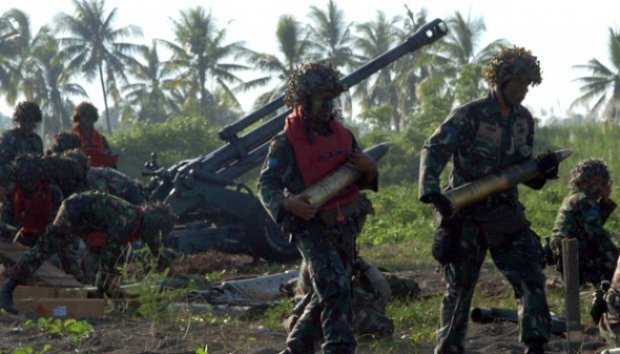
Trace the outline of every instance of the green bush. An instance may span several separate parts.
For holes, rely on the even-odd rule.
[[[135,178],[139,178],[145,162],[149,160],[151,152],[156,152],[158,156],[158,164],[167,167],[181,160],[192,158],[207,154],[224,143],[217,136],[217,127],[211,126],[203,117],[194,116],[190,117],[177,117],[162,123],[152,123],[136,122],[130,129],[115,132],[108,138],[114,152],[120,152],[119,169]]]

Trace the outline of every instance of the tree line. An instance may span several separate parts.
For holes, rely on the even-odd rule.
[[[12,106],[19,98],[38,102],[45,114],[44,133],[51,134],[69,127],[69,114],[76,103],[89,96],[78,80],[98,81],[103,93],[105,125],[109,133],[112,129],[111,113],[125,121],[163,122],[177,116],[199,116],[215,127],[230,123],[243,115],[238,95],[252,89],[265,91],[254,103],[258,107],[281,95],[289,73],[301,64],[313,60],[329,60],[345,75],[393,47],[428,22],[424,8],[415,11],[405,6],[402,15],[390,17],[380,10],[369,22],[351,23],[334,0],[328,0],[324,7],[309,6],[306,23],[292,15],[283,14],[273,28],[279,51],[275,53],[261,53],[250,49],[242,42],[229,42],[226,37],[226,27],[218,27],[215,15],[201,7],[180,10],[172,20],[173,40],[155,39],[148,45],[134,42],[144,34],[138,26],[114,27],[118,9],[106,10],[105,0],[73,0],[74,12],[57,14],[53,25],[44,25],[35,34],[30,27],[28,14],[13,8],[0,16],[0,95]],[[340,105],[346,116],[356,115],[365,128],[383,132],[400,132],[406,129],[419,134],[442,119],[454,106],[484,95],[487,88],[480,75],[483,65],[499,47],[512,45],[504,38],[481,44],[481,36],[486,30],[484,20],[456,12],[447,20],[450,33],[439,42],[402,58],[356,86],[340,98]],[[581,86],[582,94],[573,104],[590,104],[592,113],[599,111],[609,120],[620,119],[620,30],[609,28],[609,52],[611,68],[596,58],[576,67],[586,74],[575,79]],[[257,74],[253,79],[243,81],[239,75],[245,72]]]

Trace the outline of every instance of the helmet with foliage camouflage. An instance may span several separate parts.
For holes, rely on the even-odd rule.
[[[528,50],[522,47],[515,47],[511,48],[503,48],[499,51],[495,53],[482,74],[491,85],[496,84],[500,85],[512,78],[520,78],[530,83],[535,86],[542,82],[541,72],[539,60]]]
[[[60,154],[66,151],[76,149],[81,149],[82,145],[81,139],[79,135],[75,133],[67,131],[62,131],[54,136],[54,140],[49,150],[49,154],[50,153]]]
[[[328,62],[313,62],[302,66],[291,73],[288,78],[288,87],[285,96],[285,103],[291,108],[300,104],[316,93],[330,93],[335,97],[348,89],[339,81],[339,74],[335,68]]]
[[[23,122],[28,119],[29,119],[35,122],[42,122],[42,115],[41,111],[39,107],[36,103],[29,101],[23,101],[18,103],[13,114],[12,118],[14,122]]]
[[[12,164],[12,177],[15,182],[20,185],[31,184],[39,180],[42,176],[42,165],[40,156],[33,154],[19,154],[15,159]]]
[[[93,122],[97,121],[99,117],[97,108],[92,104],[88,102],[82,102],[76,106],[72,115],[71,120],[75,123],[79,123],[83,119],[89,120]]]
[[[610,181],[610,174],[607,166],[604,161],[596,159],[588,159],[579,163],[572,169],[569,184],[570,188],[574,191],[581,192],[591,196],[600,196],[603,189]]]
[[[87,186],[87,181],[86,177],[89,166],[87,157],[80,151],[75,149],[66,151],[61,154],[55,154],[47,156],[43,159],[44,170],[47,178],[57,184],[60,188],[65,196],[85,190]]]

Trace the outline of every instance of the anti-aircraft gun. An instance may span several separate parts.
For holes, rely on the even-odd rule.
[[[290,110],[279,114],[239,137],[238,133],[284,106],[284,97],[282,96],[219,131],[219,136],[226,144],[206,155],[181,161],[167,168],[158,166],[155,153],[151,155],[151,160],[145,164],[144,176],[152,176],[147,188],[150,200],[160,200],[169,203],[174,211],[181,219],[166,241],[167,246],[184,253],[192,253],[213,249],[231,253],[246,253],[273,261],[290,261],[299,257],[296,248],[281,231],[264,210],[259,201],[248,187],[236,179],[260,165],[266,156],[270,140],[283,129],[284,121]],[[340,80],[347,87],[351,87],[408,53],[436,41],[447,33],[446,24],[439,18],[421,28],[403,42]]]

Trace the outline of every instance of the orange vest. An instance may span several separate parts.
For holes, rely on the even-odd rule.
[[[352,152],[352,135],[341,123],[334,119],[328,123],[331,131],[330,135],[315,135],[311,144],[308,139],[300,108],[296,107],[286,118],[284,132],[292,146],[295,153],[296,161],[306,188],[311,186],[347,162]],[[359,197],[359,190],[356,185],[352,184],[340,192],[319,208],[320,211],[333,210],[351,203]]]
[[[20,233],[25,237],[38,237],[50,221],[50,213],[52,209],[52,196],[47,182],[42,181],[38,186],[34,196],[31,200],[27,198],[19,184],[16,184],[12,197],[15,219],[17,225],[21,225]]]
[[[118,159],[117,156],[106,153],[103,142],[103,137],[94,129],[91,130],[90,137],[87,137],[79,125],[73,128],[73,131],[79,135],[81,139],[83,153],[89,157],[90,165],[92,167],[116,167]]]

